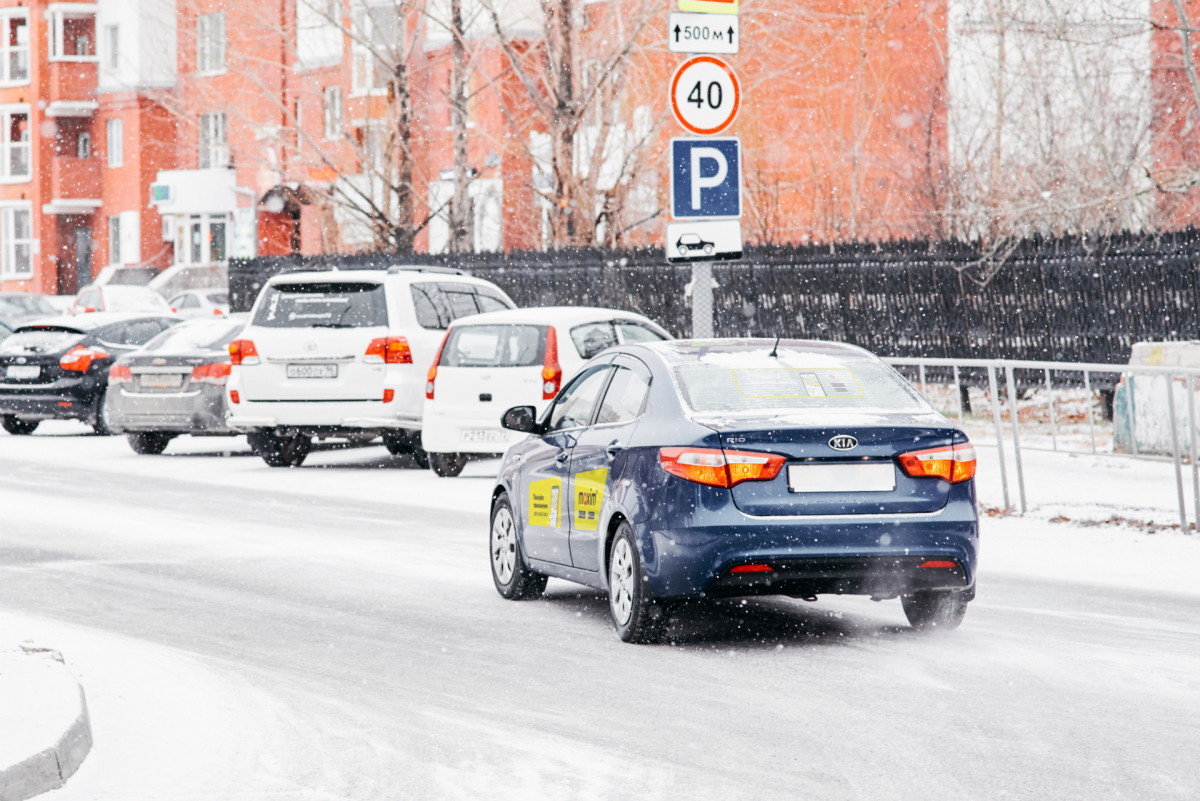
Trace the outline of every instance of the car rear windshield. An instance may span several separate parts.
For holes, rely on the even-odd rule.
[[[20,331],[0,342],[0,354],[7,355],[34,354],[51,354],[66,350],[83,339],[84,335],[76,331],[48,330]]]
[[[217,320],[202,320],[196,322],[179,325],[156,336],[144,346],[144,350],[165,353],[180,353],[207,350],[221,350],[234,340],[245,326],[244,321]]]
[[[418,324],[426,329],[445,330],[455,319],[480,313],[508,310],[516,307],[503,294],[493,287],[457,282],[420,282],[411,284],[411,291]]]
[[[255,326],[286,328],[354,328],[386,326],[388,322],[384,285],[375,283],[357,282],[329,283],[287,283],[267,286],[253,321]]]
[[[106,288],[104,295],[105,311],[168,311],[169,308],[164,298],[154,290],[142,287],[119,286]]]
[[[784,413],[823,409],[866,410],[917,410],[923,406],[920,397],[905,380],[883,363],[866,354],[846,348],[815,343],[781,343],[772,357],[773,341],[756,340],[742,343],[682,343],[665,347],[681,397],[693,412],[726,414],[775,412]]]
[[[455,328],[450,332],[438,365],[460,367],[508,367],[539,366],[543,364],[547,330],[545,326],[527,325],[469,325]]]

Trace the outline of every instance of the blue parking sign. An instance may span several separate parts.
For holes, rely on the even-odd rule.
[[[676,138],[671,140],[672,175],[671,180],[671,203],[672,217],[677,219],[740,218],[742,214],[740,183],[740,141],[736,138]]]

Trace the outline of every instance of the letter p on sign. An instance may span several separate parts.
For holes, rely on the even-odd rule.
[[[740,184],[740,141],[736,138],[676,138],[671,140],[671,211],[673,219],[712,219],[717,218],[736,219],[742,216]]]
[[[690,154],[691,162],[691,207],[694,212],[702,209],[702,189],[710,189],[720,187],[726,180],[728,173],[728,162],[725,156],[719,149],[712,147],[693,147]],[[716,173],[707,177],[703,175],[702,166],[702,159],[709,159],[715,161],[717,165]]]

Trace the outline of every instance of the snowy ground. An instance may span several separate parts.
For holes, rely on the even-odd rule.
[[[546,601],[504,603],[492,588],[485,555],[489,463],[472,464],[466,477],[443,481],[380,448],[318,452],[299,470],[272,470],[250,455],[241,439],[176,440],[162,457],[136,457],[121,438],[85,437],[86,428],[46,423],[34,438],[0,437],[0,644],[32,640],[59,649],[87,691],[96,744],[82,769],[54,799],[351,798],[927,799],[932,797],[1069,799],[1200,798],[1200,729],[1200,538],[1165,527],[1178,520],[1170,463],[1028,450],[1023,454],[1029,514],[984,518],[980,591],[960,631],[944,636],[913,635],[896,601],[874,604],[865,599],[732,601],[685,614],[673,625],[674,645],[632,648],[615,640],[601,595],[553,580]],[[1002,506],[989,417],[965,424],[980,450],[980,498],[985,508]]]

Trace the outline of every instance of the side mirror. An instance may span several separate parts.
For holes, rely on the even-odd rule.
[[[501,423],[503,428],[524,433],[534,432],[537,426],[535,417],[536,409],[532,406],[517,406],[506,411],[502,418]]]

